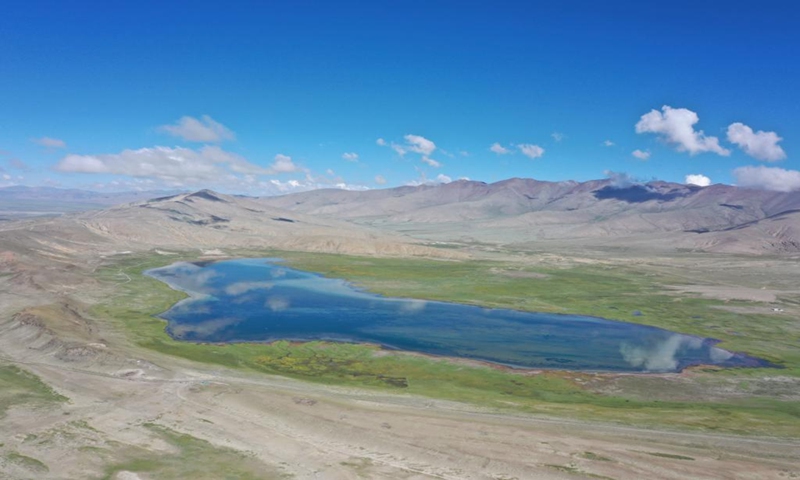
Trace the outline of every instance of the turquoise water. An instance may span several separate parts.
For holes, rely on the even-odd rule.
[[[379,344],[387,348],[474,359],[523,368],[548,368],[594,371],[645,372],[675,372],[692,365],[705,364],[754,367],[767,365],[765,361],[715,347],[715,340],[675,333],[662,329],[593,317],[524,312],[441,302],[384,297],[360,290],[346,282],[286,267],[277,259],[241,259],[207,263],[177,263],[167,267],[150,270],[147,274],[189,294],[190,298],[183,300],[161,315],[168,322],[167,331],[174,339],[196,342],[268,342],[283,339],[302,341],[319,340]]]

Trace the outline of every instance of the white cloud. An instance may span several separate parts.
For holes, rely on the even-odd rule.
[[[404,136],[407,146],[406,145],[407,150],[427,156],[431,155],[437,148],[434,142],[421,136],[410,134]]]
[[[343,153],[342,158],[347,161],[353,162],[357,162],[359,158],[358,154],[354,152],[347,152]]]
[[[39,138],[33,139],[33,143],[34,142],[41,146],[52,149],[59,149],[66,148],[66,144],[64,140],[54,138],[46,137]]]
[[[417,179],[406,182],[405,185],[410,186],[435,185],[452,182],[452,178],[448,176],[443,174],[439,174],[434,178],[428,178],[425,171],[421,168],[417,167],[413,167],[417,170],[419,176]]]
[[[609,140],[605,140],[603,143],[604,146],[607,147],[611,147],[615,145],[615,144],[613,141]]]
[[[654,109],[646,114],[642,115],[635,127],[637,133],[655,133],[668,143],[675,144],[678,151],[686,151],[692,155],[705,152],[712,152],[724,156],[728,156],[730,151],[720,146],[718,137],[706,136],[703,131],[695,131],[693,126],[699,122],[699,116],[694,112],[684,108],[673,109],[669,106],[662,106],[662,113]]]
[[[292,179],[284,181],[276,179],[271,179],[267,181],[260,181],[254,187],[259,190],[262,195],[267,195],[282,194],[307,191],[326,188],[333,188],[345,190],[363,191],[370,189],[366,185],[350,184],[346,182],[340,177],[333,178],[321,176],[314,176],[310,171],[306,171],[304,179]]]
[[[376,144],[379,146],[386,146],[387,144],[387,143],[383,138],[379,138],[376,140]]]
[[[249,162],[245,158],[215,146],[206,146],[197,150],[188,148],[158,146],[133,150],[127,150],[114,154],[88,155],[68,155],[60,160],[54,169],[64,172],[125,175],[140,178],[154,178],[174,184],[229,183],[241,180],[238,176],[269,175],[297,171],[298,167],[294,165],[290,157],[278,154],[270,168],[265,168]]]
[[[402,157],[403,156],[407,153],[407,152],[403,146],[393,143],[392,142],[391,147],[396,153]]]
[[[560,132],[553,132],[551,135],[551,136],[556,142],[560,142],[568,137],[564,134]]]
[[[428,157],[429,156],[423,156],[421,160],[428,165],[432,167],[437,168],[441,167],[441,164],[437,161]]]
[[[703,187],[710,186],[711,182],[710,178],[704,175],[700,174],[690,174],[685,176],[685,184],[698,186]]]
[[[7,181],[12,179],[11,175],[7,174],[3,174],[2,177],[2,179]]]
[[[470,156],[469,152],[463,150],[459,152],[459,155],[466,157]]]
[[[448,176],[443,174],[438,174],[435,180],[438,183],[450,183],[452,182],[452,178]]]
[[[387,181],[384,176],[380,175],[376,175],[374,178],[376,184],[383,185],[387,183]]]
[[[727,137],[730,142],[737,145],[741,149],[748,155],[759,160],[770,162],[782,160],[786,158],[786,154],[782,148],[777,144],[783,139],[774,132],[768,132],[762,131],[754,132],[751,127],[738,122],[730,125],[727,130]]]
[[[274,162],[270,167],[273,173],[289,173],[297,171],[301,169],[295,165],[290,157],[286,155],[281,154],[277,154],[274,158]]]
[[[623,172],[617,172],[609,170],[605,170],[604,173],[610,180],[610,186],[614,188],[627,188],[640,183],[627,173]]]
[[[648,160],[652,154],[648,151],[644,151],[639,149],[632,151],[632,156],[633,156],[641,160]]]
[[[199,120],[190,116],[185,116],[179,119],[175,125],[163,125],[158,129],[173,136],[179,137],[187,141],[196,142],[208,142],[212,143],[219,142],[226,140],[234,140],[235,134],[223,125],[215,121],[209,115],[203,115]]]
[[[737,185],[741,187],[753,188],[783,192],[800,191],[800,171],[794,170],[790,170],[774,167],[761,166],[747,166],[736,168],[733,172]]]
[[[545,152],[543,148],[537,145],[531,144],[519,144],[517,146],[522,154],[532,159],[538,158],[543,156]]]
[[[500,155],[504,155],[509,154],[512,152],[497,142],[496,142],[490,146],[489,150],[496,154]]]

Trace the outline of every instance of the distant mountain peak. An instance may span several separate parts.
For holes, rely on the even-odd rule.
[[[213,191],[208,189],[203,189],[196,192],[189,194],[184,197],[186,199],[201,199],[216,202],[230,203],[230,201],[224,198],[224,196]]]

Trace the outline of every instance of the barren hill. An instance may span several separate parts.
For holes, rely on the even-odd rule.
[[[436,241],[481,242],[522,245],[538,242],[567,242],[590,245],[644,245],[658,249],[673,249],[677,248],[749,253],[800,252],[800,192],[787,193],[753,190],[723,185],[701,187],[664,182],[618,185],[610,180],[551,182],[515,178],[491,184],[463,180],[441,185],[430,185],[359,192],[323,190],[259,199],[259,204],[327,218],[334,218],[382,228]]]
[[[221,194],[207,190],[175,195],[121,205],[103,210],[66,215],[58,218],[10,222],[0,226],[0,247],[13,252],[56,257],[90,252],[135,251],[155,248],[212,250],[222,248],[280,249],[386,255],[416,255],[459,256],[454,252],[448,252],[420,245],[415,240],[398,234],[381,232],[373,228],[329,218],[314,217],[300,212],[292,212],[258,203],[251,198]]]

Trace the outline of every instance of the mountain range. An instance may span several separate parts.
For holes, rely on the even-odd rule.
[[[321,190],[258,199],[261,204],[318,217],[334,218],[433,241],[497,243],[522,247],[541,242],[561,242],[602,246],[649,246],[662,248],[747,253],[779,253],[800,251],[800,192],[786,193],[747,189],[728,185],[696,186],[657,181],[646,183],[621,183],[611,180],[549,182],[530,179],[514,178],[494,183],[461,180],[445,184],[363,191]]]
[[[6,242],[15,242],[22,250],[46,245],[53,255],[76,248],[76,244],[94,245],[97,250],[139,250],[153,248],[277,248],[344,253],[460,256],[470,248],[519,251],[550,250],[559,248],[657,252],[697,251],[763,255],[800,253],[800,192],[785,193],[746,189],[728,185],[696,186],[663,182],[623,183],[612,180],[550,182],[516,178],[494,183],[461,180],[445,184],[412,186],[364,191],[326,189],[262,198],[223,194],[207,190],[141,199],[103,209],[66,214],[54,219],[7,223],[0,231]],[[129,200],[125,195],[98,197],[76,191],[62,191],[71,199],[87,198],[94,202]]]

